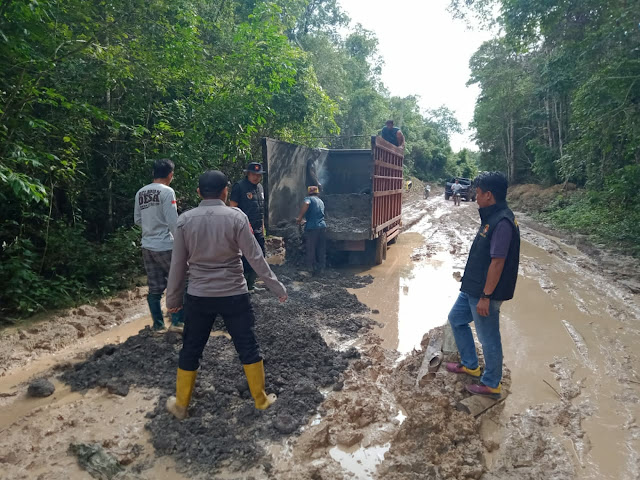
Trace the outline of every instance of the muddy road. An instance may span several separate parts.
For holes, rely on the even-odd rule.
[[[224,330],[215,332],[205,353],[189,420],[179,423],[163,412],[164,399],[172,393],[180,336],[155,336],[142,329],[149,321],[143,288],[94,305],[63,312],[27,328],[6,330],[0,334],[0,479],[92,479],[69,448],[72,443],[97,444],[122,466],[117,478],[148,479],[223,478],[326,479],[640,479],[640,375],[637,371],[640,351],[640,302],[629,281],[631,261],[615,259],[624,276],[602,263],[604,256],[590,250],[588,254],[519,217],[523,238],[520,276],[515,299],[503,305],[502,330],[505,355],[505,387],[510,393],[506,401],[476,419],[455,409],[456,403],[465,397],[463,380],[440,370],[432,381],[419,386],[415,382],[428,336],[438,335],[459,290],[459,280],[478,221],[475,203],[463,203],[459,208],[432,192],[432,198],[410,197],[404,209],[405,231],[391,248],[383,266],[332,270],[324,278],[306,279],[286,265],[276,269],[290,291],[290,301],[281,306],[265,292],[253,296],[269,391],[277,392],[280,400],[265,413],[254,411],[234,350]],[[57,391],[47,399],[26,397],[29,380],[43,376],[53,381]]]

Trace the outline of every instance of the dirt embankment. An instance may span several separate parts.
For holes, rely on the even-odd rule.
[[[95,304],[60,311],[52,315],[43,315],[30,320],[25,326],[8,328],[0,331],[0,376],[11,370],[37,359],[51,355],[60,350],[101,333],[108,331],[121,324],[132,321],[147,314],[148,309],[145,300],[147,288],[137,288],[130,291],[125,291],[113,298],[100,300]]]
[[[547,188],[534,184],[515,185],[509,189],[508,200],[513,209],[523,213],[518,214],[522,222],[529,228],[535,231],[558,238],[567,243],[576,247],[583,253],[588,256],[590,265],[585,262],[583,266],[591,270],[604,273],[612,277],[613,281],[622,284],[634,293],[640,293],[640,259],[628,255],[615,245],[605,245],[597,242],[585,234],[564,232],[531,218],[545,211],[559,198],[573,193],[578,190],[574,184],[569,183],[565,185],[556,185]],[[556,253],[562,253],[559,249]]]

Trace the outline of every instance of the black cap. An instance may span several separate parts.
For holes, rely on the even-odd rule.
[[[252,162],[247,165],[247,168],[243,171],[246,172],[252,172],[257,174],[261,174],[265,173],[263,169],[262,168],[262,164],[257,162]]]
[[[208,170],[199,177],[199,187],[201,195],[210,194],[219,194],[228,184],[228,180],[225,174],[217,170]]]

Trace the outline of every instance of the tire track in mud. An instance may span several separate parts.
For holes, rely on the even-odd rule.
[[[565,345],[546,361],[548,369],[541,365],[541,370],[526,378],[519,373],[519,382],[541,381],[539,389],[553,391],[541,382],[545,369],[559,384],[559,402],[535,400],[544,396],[539,394],[526,398],[511,396],[506,402],[508,414],[505,418],[498,409],[486,415],[483,425],[483,438],[514,446],[487,453],[489,471],[482,477],[491,479],[524,478],[536,479],[555,478],[638,478],[638,455],[634,453],[623,457],[610,455],[617,448],[637,452],[639,447],[636,418],[640,414],[634,388],[633,354],[629,352],[630,345],[639,346],[637,324],[640,318],[637,300],[624,284],[607,277],[594,258],[589,258],[575,248],[555,238],[528,228],[526,222],[520,221],[523,241],[535,247],[526,247],[521,258],[521,275],[536,282],[542,295],[535,293],[536,301],[524,300],[536,292],[524,292],[522,288],[530,288],[527,282],[522,283],[514,301],[507,303],[505,321],[516,326],[521,308],[539,308],[542,322],[538,330],[530,329],[534,337],[505,338],[505,347],[512,350],[511,356],[518,354],[510,342],[524,341],[534,348],[529,362],[544,362],[544,358],[535,356],[535,343],[541,341],[545,333],[544,323],[553,318],[561,328],[553,342]],[[450,252],[462,267],[478,222],[476,210],[464,204],[460,207],[451,206],[448,210],[437,204],[430,207],[441,215],[416,223],[412,230],[421,233],[435,232],[429,239],[436,244],[422,248],[429,254],[418,258],[429,257],[451,245]],[[604,348],[604,344],[613,342],[612,333],[623,331],[627,344],[618,342],[615,348]],[[609,414],[602,413],[620,411],[621,419]],[[614,431],[606,424],[619,421]],[[623,467],[617,468],[615,458],[620,458]],[[518,405],[521,410],[515,410],[511,405]],[[575,356],[566,356],[571,349]],[[493,421],[499,428],[490,426]]]

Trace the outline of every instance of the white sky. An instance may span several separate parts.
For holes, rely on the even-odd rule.
[[[363,27],[374,32],[379,40],[379,52],[385,62],[382,73],[382,80],[393,96],[419,95],[421,109],[436,108],[443,104],[454,111],[463,128],[467,128],[473,117],[473,112],[478,90],[476,86],[465,86],[470,74],[468,63],[471,56],[483,42],[491,37],[490,31],[469,31],[463,21],[453,19],[447,8],[450,0],[339,0],[339,4],[352,19],[353,24],[361,23]],[[467,130],[463,135],[454,135],[451,141],[455,152],[465,147],[477,150],[476,144],[469,139],[472,132]]]

